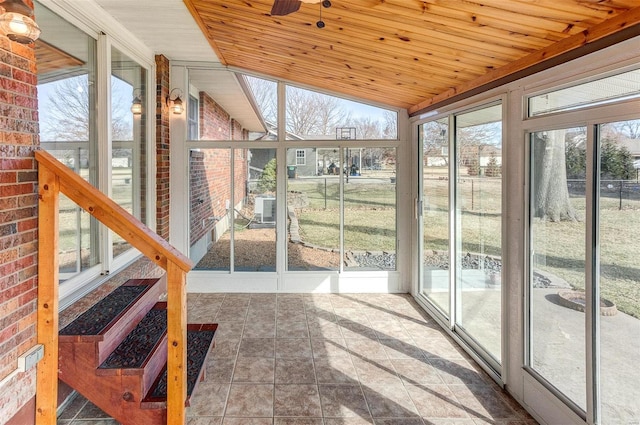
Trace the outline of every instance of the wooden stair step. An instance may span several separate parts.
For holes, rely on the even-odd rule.
[[[163,284],[167,281],[161,277],[157,279],[131,279],[121,286],[117,288],[65,327],[59,333],[59,343],[63,345],[69,343],[98,343],[98,348],[95,367],[100,365],[132,330],[137,324],[158,301],[160,293],[164,291]]]
[[[217,328],[217,324],[187,324],[187,399],[184,405],[189,406],[189,400],[202,376],[204,372],[204,367],[207,356],[214,344],[214,339]],[[149,409],[166,407],[167,389],[167,371],[165,366],[162,371],[141,403],[141,407]]]
[[[123,286],[117,288],[69,324],[58,333],[62,336],[98,336],[105,332],[114,321],[129,307],[136,302],[143,293],[148,290],[147,286],[140,285],[134,286]]]
[[[151,359],[162,343],[165,338],[167,329],[167,318],[166,303],[157,303],[145,316],[138,324],[114,350],[98,368],[96,373],[100,375],[112,374],[117,372],[122,369],[129,369],[129,374],[136,373],[142,373],[143,369]]]

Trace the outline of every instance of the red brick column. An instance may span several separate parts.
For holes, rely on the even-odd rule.
[[[9,41],[6,37],[0,36],[0,325],[0,381],[17,368],[17,358],[36,343],[37,257],[37,170],[33,154],[38,145],[37,79],[35,57],[33,46],[27,46]],[[24,407],[35,394],[35,368],[17,376],[2,389],[0,403],[0,418],[6,419],[15,417],[11,422],[29,423],[34,417],[33,404]]]
[[[169,239],[170,185],[169,179],[170,171],[170,153],[169,110],[165,102],[170,90],[170,66],[169,61],[164,55],[158,55],[155,57],[156,65],[156,175],[156,230],[159,235],[167,240]]]

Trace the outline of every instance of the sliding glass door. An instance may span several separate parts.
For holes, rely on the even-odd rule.
[[[627,99],[640,93],[640,69],[600,79],[531,96],[528,100],[529,123],[526,136],[529,146],[529,271],[527,303],[525,368],[551,393],[587,422],[597,424],[632,424],[640,422],[640,373],[636,364],[640,354],[640,272],[636,255],[640,247],[640,187],[638,178],[640,166],[636,152],[640,152],[640,120],[636,103]]]
[[[499,372],[501,359],[502,313],[501,255],[502,249],[502,104],[494,103],[471,110],[438,118],[420,125],[420,173],[422,177],[419,200],[421,205],[421,268],[420,291],[425,300],[451,329],[484,357],[493,370]]]

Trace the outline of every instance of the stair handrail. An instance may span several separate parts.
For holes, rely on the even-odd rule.
[[[38,183],[38,217],[39,245],[38,262],[38,315],[37,324],[38,342],[44,345],[44,357],[38,365],[36,375],[36,425],[52,425],[56,424],[58,368],[58,238],[59,194],[62,193],[124,239],[143,254],[167,272],[168,351],[167,366],[168,379],[167,400],[167,425],[181,425],[185,424],[186,374],[186,275],[193,267],[192,261],[138,219],[46,151],[36,150],[35,157],[39,164]]]

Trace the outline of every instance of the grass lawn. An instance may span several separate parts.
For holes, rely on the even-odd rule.
[[[619,310],[640,319],[640,270],[637,266],[637,253],[640,249],[640,202],[625,200],[621,211],[618,199],[603,198],[601,202],[600,226],[601,296],[616,303]],[[395,251],[395,186],[384,183],[363,185],[351,181],[345,188],[345,244],[348,249],[384,250]],[[501,252],[500,179],[460,179],[458,195],[461,208],[462,255],[468,252],[499,256]],[[558,276],[577,289],[584,289],[585,222],[548,222],[534,221],[533,225],[536,256],[535,267]],[[304,240],[317,245],[337,248],[339,244],[339,185],[337,179],[328,178],[325,191],[325,178],[311,180],[301,179],[288,181],[288,189],[304,193],[309,204],[298,210],[301,233]],[[448,248],[448,215],[447,194],[448,180],[436,177],[425,181],[425,228],[424,241],[426,249],[445,252]],[[574,205],[583,218],[585,213],[584,198],[573,198]]]

